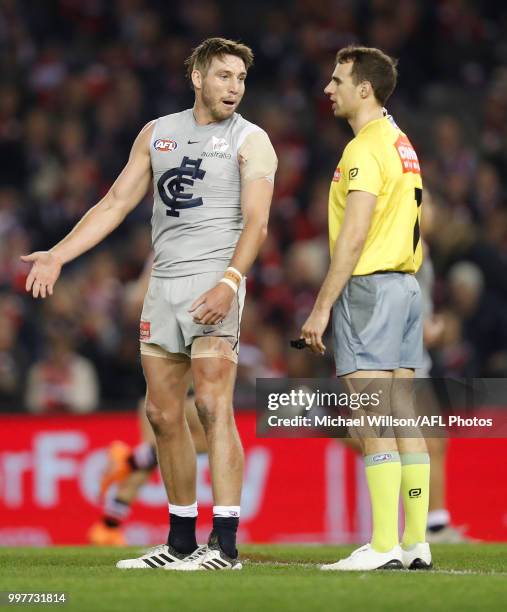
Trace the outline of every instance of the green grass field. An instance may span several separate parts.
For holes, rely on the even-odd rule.
[[[116,570],[115,560],[139,555],[140,548],[119,549],[86,547],[59,547],[44,549],[0,548],[0,591],[33,592],[65,591],[70,598],[63,609],[95,612],[102,611],[120,612],[161,610],[182,611],[283,611],[384,610],[430,611],[435,610],[499,610],[507,608],[507,545],[464,544],[460,545],[434,545],[432,549],[436,568],[429,572],[387,571],[350,573],[320,572],[316,564],[333,561],[349,553],[352,547],[324,546],[242,546],[241,551],[245,564],[242,572],[207,572],[185,573],[160,570]]]

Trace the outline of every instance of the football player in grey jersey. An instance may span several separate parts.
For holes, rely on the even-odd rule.
[[[233,417],[233,397],[241,315],[245,292],[245,278],[266,236],[277,158],[266,132],[235,113],[244,94],[246,74],[254,58],[251,50],[243,44],[220,38],[209,38],[195,48],[187,61],[188,74],[195,92],[194,108],[156,119],[144,126],[135,140],[127,164],[104,198],[88,211],[71,232],[49,251],[32,253],[21,258],[32,265],[25,287],[35,298],[51,296],[62,266],[102,241],[144,197],[152,181],[154,190],[152,233],[155,256],[153,271],[140,322],[141,357],[148,392],[147,415],[156,437],[159,462],[169,500],[170,528],[167,542],[139,558],[119,561],[117,568],[214,569],[241,569],[236,544],[243,473],[243,451]],[[214,500],[213,529],[207,546],[198,548],[195,535],[197,513],[195,452],[184,414],[185,395],[191,377],[194,385],[196,406],[207,437]]]

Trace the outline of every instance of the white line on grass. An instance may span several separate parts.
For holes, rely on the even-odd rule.
[[[442,574],[462,576],[465,575],[498,576],[507,576],[507,572],[486,571],[447,569],[432,569],[430,570],[406,571],[410,573],[427,574]],[[283,567],[292,567],[314,569],[318,569],[321,564],[319,563],[294,562],[272,561],[250,561],[246,556],[245,561],[247,565]],[[384,570],[392,573],[396,573],[396,571],[404,571],[406,570]],[[354,572],[359,574],[363,572],[358,571]]]

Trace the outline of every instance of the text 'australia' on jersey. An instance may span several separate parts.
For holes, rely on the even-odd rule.
[[[418,158],[408,138],[396,125],[390,116],[367,123],[346,147],[340,160],[331,184],[329,198],[329,232],[331,254],[344,219],[347,193],[353,190],[364,191],[378,196],[370,228],[359,260],[352,275],[363,275],[381,271],[394,271],[415,273],[422,263],[422,248],[420,236],[420,208],[422,197],[422,182]]]
[[[264,132],[257,126],[247,121],[237,114],[222,122],[198,126],[191,109],[157,119],[152,136],[150,151],[153,175],[154,201],[152,220],[152,237],[155,256],[153,270],[155,276],[172,277],[224,270],[231,258],[243,227],[243,220],[241,208],[241,177],[238,153],[246,139],[253,133]]]

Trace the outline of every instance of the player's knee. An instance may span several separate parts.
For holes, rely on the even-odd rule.
[[[184,422],[182,410],[172,409],[173,410],[163,409],[152,401],[147,403],[146,410],[147,417],[156,436],[169,436],[178,433]]]
[[[232,416],[232,412],[225,401],[214,393],[205,389],[200,390],[196,390],[195,403],[198,415],[205,432],[209,431],[218,424],[222,427]]]
[[[159,434],[163,426],[164,419],[163,418],[163,412],[152,402],[148,402],[146,408],[146,415],[149,422],[155,434]]]

